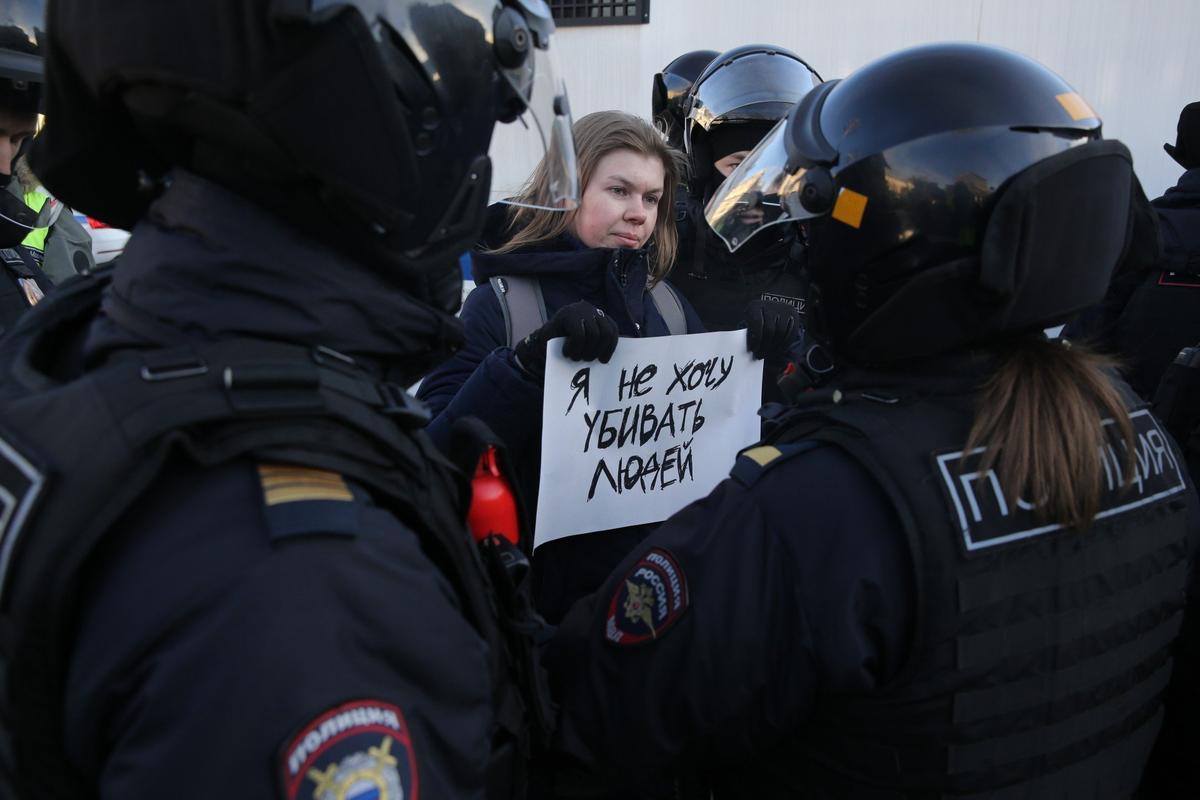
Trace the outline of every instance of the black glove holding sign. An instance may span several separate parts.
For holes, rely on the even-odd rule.
[[[517,364],[528,377],[540,384],[544,381],[547,341],[559,337],[564,337],[563,354],[573,361],[589,361],[598,360],[602,363],[608,363],[615,349],[619,335],[618,325],[602,311],[586,301],[577,301],[558,310],[551,319],[516,345],[514,349]]]
[[[788,361],[789,351],[801,328],[801,319],[798,310],[788,303],[776,301],[753,300],[746,306],[745,323],[748,332],[747,341],[749,349],[756,359],[777,358]]]

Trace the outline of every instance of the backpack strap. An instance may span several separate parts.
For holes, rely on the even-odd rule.
[[[664,281],[658,281],[649,290],[651,298],[660,315],[663,319],[671,335],[681,335],[687,333],[687,322],[682,303],[676,291]]]
[[[489,281],[498,299],[504,319],[508,346],[512,346],[543,325],[549,317],[539,279],[529,276],[493,276]],[[649,289],[652,302],[665,323],[671,335],[687,334],[687,322],[681,299],[675,290],[664,281],[660,281]]]
[[[519,276],[493,276],[489,281],[499,302],[504,319],[507,336],[507,346],[512,346],[543,325],[549,319],[539,280],[534,277],[517,275]]]

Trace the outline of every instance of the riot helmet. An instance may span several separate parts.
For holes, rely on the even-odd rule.
[[[684,121],[684,104],[695,80],[719,52],[711,50],[695,50],[679,55],[654,76],[652,87],[652,121],[667,138],[668,144],[677,149],[682,149],[682,129]]]
[[[733,173],[706,207],[706,219],[732,251],[767,226],[809,220],[810,321],[836,352],[859,363],[878,364],[916,358],[1058,324],[1074,312],[1100,300],[1128,241],[1133,180],[1131,157],[1121,142],[1101,140],[1101,120],[1081,96],[1053,72],[1031,59],[1000,48],[974,44],[939,44],[908,49],[874,62],[841,81],[831,81],[810,92]]]
[[[750,149],[810,90],[821,82],[820,76],[805,62],[792,52],[778,46],[755,44],[738,47],[721,54],[712,60],[696,80],[684,103],[683,143],[692,173],[691,187],[694,193],[705,194],[721,182],[722,176],[715,174],[712,163],[730,152]]]
[[[11,0],[0,7],[0,121],[3,135],[12,138],[22,130],[33,130],[40,107],[43,78],[42,44],[44,37],[44,0]],[[12,181],[17,161],[29,140],[18,150],[6,149],[4,158],[0,162],[0,248],[16,247],[34,229],[38,215],[18,195],[3,189]]]
[[[460,297],[457,257],[471,246],[482,228],[491,172],[488,150],[495,122],[517,121],[542,144],[552,168],[554,202],[565,211],[578,195],[569,105],[550,45],[554,26],[545,0],[217,0],[201,3],[124,0],[58,0],[50,8],[46,129],[33,150],[38,174],[57,196],[86,213],[122,227],[134,225],[177,166],[227,187],[367,264],[418,299],[451,311]]]

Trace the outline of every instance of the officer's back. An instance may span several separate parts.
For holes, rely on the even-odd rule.
[[[114,271],[73,282],[39,305],[0,350],[0,481],[11,502],[0,526],[0,675],[0,793],[5,797],[163,796],[418,797],[510,797],[519,791],[529,706],[506,655],[519,656],[527,638],[502,629],[464,522],[462,478],[420,431],[429,415],[403,390],[462,338],[455,316],[462,283],[455,258],[473,240],[482,221],[490,169],[486,154],[493,123],[525,113],[552,128],[565,91],[543,62],[553,26],[547,15],[486,0],[336,4],[220,3],[183,7],[167,3],[63,0],[51,8],[50,123],[34,152],[34,167],[56,195],[134,233]],[[533,74],[559,93],[542,101],[531,96]]]
[[[1119,142],[1101,140],[1097,114],[1060,78],[1024,56],[988,46],[942,44],[901,51],[814,90],[712,199],[707,221],[732,247],[758,231],[743,212],[777,186],[786,219],[811,222],[816,331],[841,364],[825,385],[770,411],[767,439],[741,453],[726,482],[668,520],[559,626],[547,653],[562,695],[558,749],[618,783],[670,767],[709,776],[717,797],[1130,797],[1138,787],[1160,731],[1188,730],[1194,693],[1163,694],[1194,683],[1194,647],[1178,650],[1200,529],[1196,498],[1179,456],[1160,424],[1100,356],[1045,338],[1040,329],[1099,299],[1123,250],[1130,218],[1131,156]],[[1153,777],[1185,775],[1165,757]],[[1158,752],[1179,754],[1168,736]]]

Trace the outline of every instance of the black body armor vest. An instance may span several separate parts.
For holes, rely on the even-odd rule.
[[[668,277],[671,283],[692,305],[708,331],[733,330],[743,324],[745,308],[752,300],[772,300],[786,303],[796,308],[805,321],[808,278],[803,274],[805,249],[794,228],[779,227],[763,233],[735,253],[731,253],[708,226],[703,216],[703,203],[685,193],[676,205],[676,225],[679,236],[679,248],[676,263]]]
[[[1122,445],[1111,436],[1104,455],[1108,483],[1101,512],[1086,532],[1042,522],[1024,501],[1010,506],[993,470],[980,470],[981,449],[962,453],[973,417],[970,381],[932,391],[867,381],[813,393],[780,419],[767,441],[824,440],[843,449],[870,472],[889,497],[904,528],[915,571],[915,627],[904,667],[884,688],[865,696],[822,695],[796,746],[803,755],[795,775],[806,796],[869,798],[1000,798],[1129,797],[1135,789],[1162,721],[1162,698],[1171,670],[1170,646],[1180,630],[1188,568],[1187,476],[1176,452],[1149,411],[1132,405],[1130,415],[1137,438],[1133,476],[1123,469]]]
[[[0,349],[0,485],[4,490],[0,522],[0,796],[6,798],[95,797],[95,788],[71,770],[63,746],[63,689],[78,611],[78,575],[111,526],[153,481],[170,455],[182,454],[202,465],[215,465],[243,456],[339,472],[368,488],[378,504],[390,510],[419,537],[424,552],[454,587],[462,612],[488,646],[496,719],[488,797],[523,798],[523,763],[533,744],[535,718],[550,719],[529,636],[505,618],[491,579],[504,573],[484,564],[464,525],[469,486],[462,474],[438,453],[421,429],[429,414],[400,387],[377,381],[351,359],[334,351],[253,340],[121,353],[96,370],[83,371],[68,362],[79,354],[63,342],[80,341],[97,309],[106,277],[87,276],[63,285]]]

